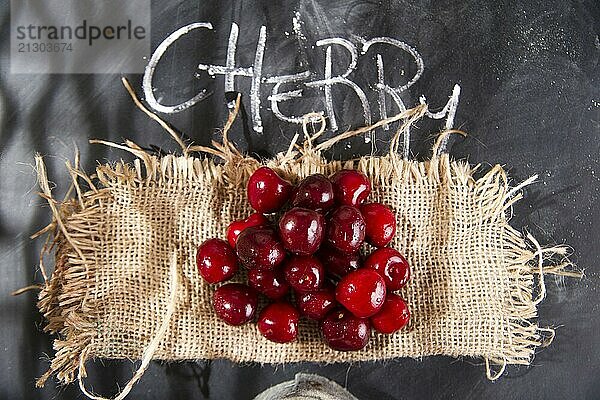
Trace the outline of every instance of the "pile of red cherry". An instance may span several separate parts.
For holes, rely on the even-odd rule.
[[[198,247],[196,258],[199,273],[207,282],[213,284],[223,282],[233,277],[241,264],[247,268],[248,285],[237,283],[226,283],[214,291],[213,304],[217,316],[230,325],[240,325],[253,320],[258,306],[258,292],[273,301],[262,309],[258,318],[258,329],[263,336],[274,342],[286,343],[296,340],[300,315],[319,321],[323,338],[331,348],[343,351],[360,350],[368,344],[372,326],[378,332],[390,334],[404,327],[408,322],[410,315],[406,302],[398,295],[391,292],[401,289],[409,280],[410,268],[405,258],[396,250],[385,246],[390,243],[396,232],[395,216],[387,206],[379,203],[364,203],[371,191],[371,184],[365,175],[356,170],[343,170],[336,173],[329,179],[321,174],[312,175],[304,179],[295,187],[267,166],[254,171],[248,182],[247,195],[250,204],[256,212],[245,219],[232,222],[227,229],[227,240],[209,239]],[[377,249],[361,261],[359,251],[365,241]],[[265,214],[280,215],[277,226],[273,226]],[[292,287],[296,306],[285,299]],[[291,207],[281,215],[284,206],[289,203]]]

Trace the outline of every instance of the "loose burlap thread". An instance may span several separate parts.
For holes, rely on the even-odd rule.
[[[284,345],[271,342],[261,336],[253,323],[234,328],[217,319],[210,302],[215,287],[205,283],[197,273],[194,259],[197,246],[208,238],[223,237],[227,224],[252,212],[246,200],[245,184],[251,173],[263,164],[240,153],[227,139],[228,121],[222,143],[213,143],[212,153],[226,160],[222,163],[188,154],[206,148],[186,147],[183,155],[154,156],[128,140],[125,145],[107,144],[130,151],[138,157],[131,163],[119,162],[98,166],[92,175],[67,162],[67,168],[73,180],[71,196],[60,203],[52,197],[42,157],[35,157],[43,197],[48,200],[53,214],[52,223],[38,233],[48,233],[49,241],[42,251],[55,251],[55,270],[44,284],[39,297],[39,307],[48,322],[44,329],[58,337],[53,341],[56,352],[48,372],[37,381],[40,386],[53,374],[65,384],[79,377],[82,390],[91,397],[83,385],[87,359],[143,359],[142,366],[130,384],[139,378],[151,359],[170,361],[225,358],[237,362],[281,363],[296,362],[344,362],[438,355],[484,358],[488,379],[497,379],[509,364],[529,365],[536,349],[553,337],[553,329],[537,326],[537,306],[545,295],[544,274],[579,275],[570,269],[566,246],[542,248],[531,235],[525,236],[510,226],[506,211],[521,197],[524,184],[511,189],[505,170],[497,164],[484,174],[464,161],[455,161],[435,147],[431,160],[420,162],[400,158],[393,143],[389,155],[369,156],[350,161],[325,161],[320,152],[330,146],[314,145],[315,135],[301,147],[295,146],[296,136],[288,152],[264,163],[294,183],[313,173],[331,174],[345,167],[364,171],[374,184],[371,200],[384,202],[395,211],[398,228],[392,246],[403,252],[413,268],[410,283],[399,293],[407,300],[413,316],[407,328],[392,335],[374,334],[366,349],[355,352],[339,352],[326,347],[315,323],[302,320],[297,341]],[[404,129],[425,113],[423,105],[393,118],[404,121]]]

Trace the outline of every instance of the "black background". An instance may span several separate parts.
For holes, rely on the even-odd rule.
[[[553,345],[538,351],[531,367],[509,367],[505,376],[495,383],[486,380],[482,360],[435,357],[347,365],[294,364],[274,366],[236,365],[226,361],[163,364],[154,362],[131,393],[131,398],[250,398],[273,384],[292,378],[296,372],[317,372],[344,385],[359,398],[439,398],[600,399],[600,359],[598,305],[598,257],[600,116],[599,59],[600,8],[597,2],[564,1],[518,2],[341,1],[331,2],[220,1],[156,2],[152,5],[152,48],[171,32],[188,23],[205,20],[215,26],[214,32],[191,35],[166,56],[156,78],[157,93],[172,104],[188,98],[203,86],[215,93],[201,104],[167,119],[199,144],[208,144],[226,117],[221,78],[193,77],[198,62],[223,63],[231,21],[240,24],[238,66],[252,63],[259,27],[268,26],[264,74],[294,73],[307,66],[317,77],[323,70],[323,49],[301,49],[291,32],[294,12],[300,13],[308,43],[331,36],[395,37],[417,48],[425,62],[425,74],[404,96],[405,103],[414,105],[423,93],[434,110],[444,106],[455,82],[463,87],[455,125],[469,132],[469,138],[452,141],[451,155],[476,163],[505,165],[516,183],[538,172],[541,181],[526,190],[526,198],[514,206],[513,227],[530,230],[542,243],[567,243],[574,247],[573,260],[587,272],[583,280],[548,278],[548,298],[539,306],[540,324],[558,327]],[[27,237],[49,221],[49,210],[37,196],[32,163],[35,151],[44,154],[59,198],[69,183],[62,164],[72,158],[74,144],[81,149],[83,166],[89,170],[99,160],[131,159],[127,154],[87,143],[87,138],[104,138],[119,142],[128,137],[143,145],[154,144],[170,151],[177,148],[159,127],[135,109],[116,75],[15,75],[9,73],[9,4],[3,0],[0,70],[1,125],[0,192],[0,398],[81,398],[76,385],[57,387],[51,380],[44,389],[34,389],[34,380],[46,370],[48,355],[52,355],[51,338],[41,332],[42,319],[36,309],[34,292],[11,298],[11,291],[41,279],[36,270],[38,245]],[[260,155],[271,155],[286,148],[297,127],[275,120],[263,102],[264,135],[245,137],[238,123],[232,137],[241,149]],[[129,362],[90,363],[88,384],[98,393],[112,394],[129,379],[135,367]],[[343,129],[362,124],[357,102],[349,90],[335,88],[338,121]],[[411,154],[418,159],[428,158],[434,134],[442,125],[423,121],[413,133]],[[360,138],[340,144],[328,157],[352,157],[370,151]],[[294,103],[296,116],[322,107],[320,94],[314,91],[305,102]],[[406,58],[386,52],[387,75],[411,67]],[[372,58],[353,77],[365,90],[375,77]],[[385,152],[389,132],[378,132],[377,151]],[[240,79],[238,89],[249,94],[248,79]],[[141,75],[128,76],[140,93]],[[334,53],[343,65],[347,63],[342,54]]]

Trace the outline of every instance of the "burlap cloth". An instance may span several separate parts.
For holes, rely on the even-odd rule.
[[[40,293],[39,307],[48,322],[45,330],[57,335],[54,345],[56,352],[48,373],[39,380],[40,385],[52,374],[65,383],[73,381],[79,373],[85,376],[85,361],[90,358],[162,360],[230,359],[236,362],[282,363],[308,361],[325,363],[441,355],[485,359],[489,379],[495,379],[507,364],[529,364],[536,349],[552,331],[536,324],[537,305],[544,297],[543,273],[568,273],[564,246],[542,249],[530,235],[529,240],[509,225],[506,212],[522,193],[510,187],[504,169],[498,165],[480,174],[466,162],[451,160],[447,154],[435,155],[426,163],[402,159],[394,152],[382,157],[365,157],[351,162],[326,162],[317,149],[305,148],[302,154],[287,152],[266,163],[292,182],[314,173],[330,174],[342,168],[356,168],[367,174],[375,187],[370,199],[388,204],[396,212],[398,228],[392,246],[404,253],[412,266],[412,279],[400,293],[408,302],[413,315],[407,328],[393,335],[374,334],[366,349],[355,352],[332,351],[321,339],[316,324],[302,320],[297,342],[281,345],[262,338],[254,324],[231,328],[217,318],[210,303],[214,288],[201,280],[195,265],[196,247],[207,238],[223,237],[228,223],[252,212],[246,200],[245,183],[260,162],[230,151],[227,164],[191,156],[153,156],[129,141],[123,148],[139,156],[134,162],[99,165],[93,176],[67,164],[74,183],[71,198],[59,203],[52,199],[42,159],[36,158],[43,196],[49,201],[55,219],[46,229],[55,254],[55,269]],[[549,267],[545,261],[558,254],[560,259]],[[497,365],[495,373],[489,365]]]

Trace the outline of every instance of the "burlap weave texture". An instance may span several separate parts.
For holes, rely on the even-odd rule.
[[[394,154],[382,157],[365,157],[353,162],[326,162],[315,152],[296,159],[276,158],[267,164],[293,182],[315,172],[330,174],[342,168],[356,168],[366,173],[375,185],[371,199],[390,205],[397,215],[398,233],[392,245],[405,254],[412,267],[412,280],[401,292],[413,313],[409,327],[393,335],[374,334],[366,349],[356,352],[337,352],[325,346],[314,323],[302,321],[297,342],[283,345],[270,342],[260,335],[254,323],[232,328],[219,320],[212,309],[210,296],[215,288],[203,282],[195,267],[195,248],[205,239],[224,236],[226,226],[233,220],[247,216],[251,211],[245,197],[245,184],[252,171],[261,165],[255,160],[241,157],[224,165],[189,156],[158,157],[138,152],[140,158],[131,164],[120,163],[98,166],[94,179],[71,167],[72,174],[90,188],[84,192],[77,183],[74,197],[61,204],[49,229],[55,245],[55,271],[40,295],[39,306],[48,321],[47,330],[58,335],[54,345],[57,351],[50,370],[40,381],[55,373],[62,382],[71,382],[87,358],[139,358],[163,320],[169,301],[169,261],[176,254],[179,280],[173,317],[152,358],[163,360],[186,360],[225,358],[240,362],[281,363],[303,361],[328,362],[369,360],[436,355],[481,357],[496,364],[529,364],[535,348],[542,343],[542,331],[532,319],[537,315],[533,275],[542,272],[542,250],[533,252],[522,235],[508,225],[506,209],[522,195],[511,191],[504,170],[498,165],[476,179],[473,170],[465,161],[453,161],[445,154],[425,162],[404,160]],[[43,191],[50,196],[43,164],[39,159]],[[560,247],[547,252],[565,253]]]

